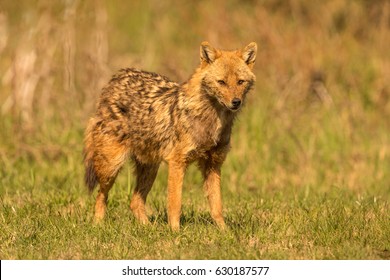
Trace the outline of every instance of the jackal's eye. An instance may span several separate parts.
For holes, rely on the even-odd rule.
[[[223,86],[226,85],[225,81],[221,80],[217,80],[218,84],[223,85]]]
[[[246,81],[242,80],[238,80],[237,84],[240,85],[241,85]]]

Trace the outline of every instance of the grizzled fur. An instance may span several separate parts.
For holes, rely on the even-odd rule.
[[[161,161],[167,162],[169,167],[168,182],[168,218],[171,228],[175,230],[179,228],[182,184],[186,167],[193,162],[197,162],[204,177],[204,186],[209,202],[212,216],[218,226],[224,229],[225,225],[223,218],[220,185],[221,168],[230,147],[230,138],[233,122],[247,94],[254,85],[255,77],[252,71],[256,56],[257,48],[256,44],[252,43],[242,49],[234,51],[224,51],[215,49],[205,42],[200,47],[200,66],[186,83],[180,85],[158,74],[130,68],[122,70],[114,76],[102,92],[96,114],[88,123],[85,139],[85,163],[86,169],[85,182],[91,192],[98,183],[100,188],[97,196],[95,210],[95,220],[100,221],[104,216],[109,192],[121,167],[128,158],[132,159],[135,165],[136,185],[130,206],[136,218],[143,224],[149,223],[145,210],[145,202],[157,174]]]

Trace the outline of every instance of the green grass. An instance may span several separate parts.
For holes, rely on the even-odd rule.
[[[128,207],[128,200],[124,190],[121,195],[117,192],[112,196],[107,219],[103,225],[97,226],[91,225],[93,202],[81,190],[74,188],[65,190],[46,187],[46,190],[20,191],[16,193],[19,201],[9,201],[9,195],[2,199],[1,207],[2,245],[0,253],[2,259],[203,259],[367,259],[388,258],[389,236],[388,206],[383,199],[372,197],[360,198],[350,193],[336,189],[329,194],[319,195],[309,189],[299,193],[286,195],[271,192],[260,196],[248,193],[237,195],[225,192],[226,217],[230,230],[226,232],[220,232],[212,223],[203,203],[191,204],[200,201],[198,191],[190,191],[192,199],[189,195],[185,195],[181,231],[176,233],[170,231],[166,223],[166,215],[163,198],[150,197],[153,226],[144,227],[137,224],[130,214]]]
[[[0,242],[0,259],[390,259],[390,71],[390,37],[388,1],[303,1],[200,1],[175,3],[167,1],[92,1],[65,2],[41,0],[37,6],[30,1],[3,0],[0,5]],[[256,41],[259,47],[255,69],[257,83],[235,125],[232,137],[232,148],[222,170],[224,214],[229,230],[223,233],[212,223],[202,188],[202,178],[194,166],[190,167],[185,177],[181,226],[180,232],[171,232],[167,225],[166,204],[167,167],[163,164],[148,199],[148,212],[153,225],[146,227],[137,224],[129,209],[129,202],[134,184],[131,164],[125,166],[110,194],[107,218],[102,225],[94,226],[92,220],[96,192],[89,196],[83,182],[84,171],[82,164],[83,133],[101,87],[118,68],[131,66],[161,73],[181,82],[189,76],[197,65],[199,45],[205,39],[217,47],[232,49]],[[314,72],[322,75],[321,85],[326,88],[329,101],[324,101],[311,89]],[[20,84],[30,88],[35,73],[37,77],[37,87],[26,96],[16,94]],[[17,58],[27,63],[25,69],[33,69],[24,75],[14,62]],[[26,54],[36,53],[36,63],[26,60]]]
[[[1,259],[144,259],[310,259],[367,259],[388,258],[390,225],[388,215],[388,204],[383,198],[371,196],[359,197],[352,192],[335,187],[330,193],[318,194],[316,190],[310,187],[300,191],[241,191],[240,194],[224,191],[226,217],[230,230],[226,232],[220,232],[212,223],[202,198],[202,190],[185,188],[182,227],[179,233],[171,232],[167,225],[165,208],[164,189],[158,185],[149,199],[151,211],[152,226],[139,226],[130,214],[125,186],[116,186],[112,193],[107,220],[100,226],[91,225],[93,202],[93,198],[87,195],[76,180],[59,177],[53,180],[42,178],[42,183],[34,184],[33,176],[38,176],[35,172],[28,175],[31,183],[16,190],[11,190],[2,194],[1,209]]]

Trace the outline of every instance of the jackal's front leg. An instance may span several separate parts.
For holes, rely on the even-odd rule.
[[[212,217],[219,228],[224,229],[226,227],[222,213],[222,200],[220,183],[221,181],[221,172],[220,167],[215,167],[207,170],[205,174],[204,188],[207,196],[210,208],[210,212]]]
[[[167,200],[168,208],[168,222],[172,230],[178,230],[180,227],[181,202],[182,196],[182,188],[184,175],[186,167],[185,163],[173,161],[169,162],[168,187],[168,202]]]
[[[209,203],[211,216],[217,225],[220,229],[225,229],[226,227],[222,213],[222,206],[221,183],[221,167],[224,160],[226,156],[227,150],[223,149],[210,154],[209,159],[202,160],[198,163],[202,172],[204,179],[204,189]]]

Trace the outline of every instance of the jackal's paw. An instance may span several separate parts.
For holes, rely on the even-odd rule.
[[[145,215],[145,211],[138,211],[138,209],[132,209],[133,214],[136,219],[140,224],[145,225],[150,225],[150,222],[146,214]]]
[[[170,222],[169,225],[172,231],[176,232],[180,230],[180,223],[178,222]]]
[[[93,224],[96,225],[102,224],[102,223],[104,220],[104,215],[95,214],[93,221]]]
[[[227,231],[228,229],[228,228],[223,219],[219,219],[221,220],[215,220],[215,222],[219,230],[223,231]]]
[[[145,225],[151,225],[151,224],[147,216],[146,215],[144,216],[136,219],[138,220],[140,224]]]

